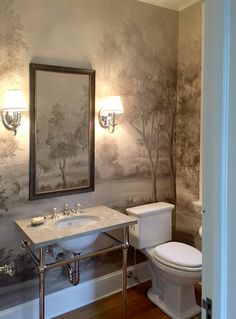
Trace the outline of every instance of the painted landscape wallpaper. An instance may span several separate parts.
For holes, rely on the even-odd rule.
[[[89,75],[57,72],[36,69],[35,78],[36,81],[35,86],[35,136],[34,140],[35,146],[35,193],[40,194],[77,188],[89,187],[89,169],[90,163],[89,151],[90,99]]]
[[[176,239],[185,241],[201,250],[201,241],[198,232],[201,225],[201,221],[200,208],[193,205],[194,201],[198,201],[200,197],[199,183],[200,173],[200,133],[201,89],[201,79],[202,33],[202,7],[200,2],[181,12],[179,16],[179,33],[178,66],[178,96],[176,130],[176,181],[177,185],[176,220],[175,228],[176,232]]]
[[[37,296],[37,275],[30,258],[19,249],[19,235],[14,225],[14,219],[47,214],[55,207],[60,211],[67,201],[72,207],[78,202],[88,206],[103,204],[124,212],[126,207],[163,200],[175,203],[177,197],[177,209],[176,218],[178,234],[189,241],[189,233],[197,231],[194,225],[184,221],[189,214],[200,222],[199,213],[188,212],[189,202],[198,198],[199,161],[200,111],[200,58],[201,44],[199,30],[190,28],[182,17],[177,12],[142,3],[135,0],[50,0],[0,0],[0,102],[2,102],[4,94],[8,88],[21,88],[29,101],[29,62],[92,69],[96,70],[96,112],[98,112],[101,98],[112,95],[120,95],[124,106],[124,114],[117,118],[118,124],[113,135],[99,126],[96,115],[95,120],[95,192],[33,201],[29,202],[29,112],[23,112],[22,123],[15,137],[0,124],[0,261],[2,265],[12,260],[17,261],[16,277],[0,276],[0,310],[24,302]],[[119,255],[111,254],[82,262],[81,267],[81,281],[120,269],[121,259]],[[58,269],[47,274],[47,286],[48,292],[66,288],[69,284],[62,271]],[[60,101],[53,102],[47,110],[49,116],[59,113],[69,117],[73,106],[76,101],[72,101],[69,107],[66,91]],[[47,179],[47,170],[52,163],[45,162],[39,151],[37,156],[41,166],[37,173],[41,182]],[[184,41],[178,33],[178,25],[182,20],[189,32],[187,44],[190,38],[192,47],[190,53]],[[189,133],[184,123],[194,113],[193,132]],[[53,132],[54,122],[47,130],[42,129],[46,141]],[[193,14],[199,17],[201,6],[192,6]],[[100,238],[100,245],[113,245],[111,241]],[[193,54],[193,59],[185,59],[188,54]],[[184,89],[191,85],[191,93]],[[47,143],[47,150],[50,155],[50,145]],[[130,253],[129,264],[133,261]],[[50,102],[50,89],[47,101]],[[42,120],[43,126],[49,124]],[[185,153],[190,146],[191,152]]]

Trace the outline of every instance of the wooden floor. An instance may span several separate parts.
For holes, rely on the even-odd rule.
[[[148,300],[147,296],[147,291],[150,286],[150,282],[148,282],[129,289],[128,288],[127,295],[127,319],[171,319]],[[55,318],[56,319],[121,319],[121,294],[119,293],[103,299],[84,307],[73,311]],[[194,319],[202,318],[199,316],[194,316]],[[197,299],[199,299],[199,294],[197,294]]]

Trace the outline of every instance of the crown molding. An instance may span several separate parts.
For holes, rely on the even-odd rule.
[[[199,2],[201,0],[138,0],[138,1],[154,5],[177,11],[181,11],[194,4],[195,3]]]
[[[200,2],[200,0],[182,0],[181,2],[180,0],[179,11],[181,11],[194,4],[198,2]]]

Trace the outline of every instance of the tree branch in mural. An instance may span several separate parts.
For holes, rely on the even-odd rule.
[[[67,177],[66,170],[68,160],[77,156],[79,151],[78,140],[81,141],[80,144],[81,150],[87,145],[85,133],[83,129],[83,117],[81,113],[79,116],[72,115],[67,108],[62,106],[57,102],[52,108],[48,122],[48,136],[45,144],[49,146],[49,157],[57,166],[61,175],[62,182],[63,188],[67,189],[68,187]],[[77,118],[76,119],[80,118],[82,123],[74,123],[73,119]],[[70,126],[67,124],[70,123]],[[70,117],[70,119],[67,118]]]
[[[19,16],[14,12],[14,0],[1,0],[0,3],[0,92],[2,95],[4,91],[9,88],[8,85],[17,82],[17,78],[22,72],[23,66],[21,60],[21,54],[27,47],[23,32],[24,28]],[[0,164],[2,173],[0,176],[0,210],[7,211],[7,200],[12,190],[9,187],[6,183],[10,180],[10,176],[6,179],[4,175],[5,170],[6,161],[15,157],[16,153],[18,147],[16,141],[12,135],[5,132],[4,136],[0,136]],[[11,180],[11,184],[19,186],[19,183],[14,180]]]
[[[10,135],[6,137],[2,136],[0,138],[0,164],[1,166],[4,165],[7,159],[10,159],[15,157],[17,148],[17,144],[15,139],[13,135],[11,133]],[[1,187],[0,192],[0,209],[5,211],[9,211],[8,210],[6,203],[8,196],[7,196],[5,187],[3,185],[3,175],[0,175],[0,183]]]
[[[186,188],[190,190],[193,195],[198,196],[199,180],[200,148],[200,107],[199,109],[201,94],[201,81],[200,77],[201,73],[201,63],[187,64],[182,62],[180,67],[178,89],[179,93],[178,100],[178,114],[177,137],[177,143],[178,165],[180,170],[183,175],[183,182]]]
[[[37,181],[40,181],[44,174],[47,174],[54,169],[54,163],[51,161],[47,159],[49,159],[49,155],[50,149],[46,144],[47,134],[46,130],[43,130],[38,127],[37,129],[36,140],[37,146],[39,150],[37,156],[37,168],[38,168],[36,173],[37,177]],[[41,121],[43,124],[46,120],[44,117]],[[37,184],[37,190],[39,187],[38,182]],[[42,139],[42,134],[44,134],[44,135]]]
[[[5,188],[1,188],[0,191],[0,209],[6,211],[8,211],[7,205],[6,204],[6,200],[7,202],[8,196],[6,194],[6,190]],[[0,182],[2,185],[3,180],[2,182],[2,176],[0,176]]]
[[[136,132],[139,136],[137,143],[143,146],[147,154],[150,167],[150,173],[152,184],[152,200],[157,202],[158,196],[157,186],[160,157],[168,157],[172,191],[172,200],[175,201],[175,180],[174,157],[174,128],[176,101],[175,97],[176,87],[176,72],[174,66],[162,60],[160,56],[150,50],[148,45],[143,37],[141,29],[132,21],[124,25],[122,32],[123,40],[122,47],[126,49],[131,57],[132,63],[119,73],[118,80],[121,94],[124,100],[125,110],[124,117]]]
[[[27,47],[24,36],[22,32],[24,29],[19,17],[14,11],[13,8],[14,0],[0,0],[0,19],[1,23],[7,27],[0,28],[0,79],[3,80],[10,78],[15,77],[20,70],[22,69],[22,65],[19,58],[19,54],[22,49],[26,49]]]
[[[124,170],[122,166],[119,162],[119,146],[116,141],[116,140],[112,138],[109,136],[104,136],[101,142],[97,144],[97,153],[99,153],[99,158],[106,169],[105,168],[105,172],[102,173],[103,178],[105,178],[112,175],[112,177],[118,179],[122,177],[124,177]],[[97,178],[101,178],[101,176],[97,175]]]
[[[0,165],[1,165],[5,163],[7,159],[14,158],[16,154],[16,151],[18,147],[16,141],[16,140],[12,134],[7,135],[9,136],[0,136]]]

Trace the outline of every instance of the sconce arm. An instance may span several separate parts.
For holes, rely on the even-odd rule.
[[[18,111],[13,111],[11,115],[9,111],[2,111],[2,121],[4,125],[7,129],[11,130],[15,133],[13,134],[16,135],[18,126],[20,125],[21,121],[21,113]]]
[[[104,128],[107,128],[111,134],[112,133],[113,133],[115,129],[115,127],[117,124],[115,122],[115,113],[102,114],[101,110],[99,113],[99,121],[100,125]]]

